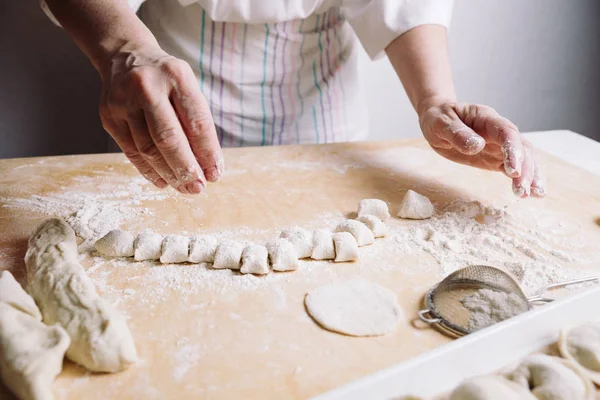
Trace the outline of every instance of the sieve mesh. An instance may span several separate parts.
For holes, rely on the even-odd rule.
[[[441,320],[440,324],[460,335],[468,334],[474,331],[468,327],[472,312],[462,304],[461,300],[481,289],[490,289],[500,292],[516,294],[521,301],[522,308],[521,312],[529,311],[530,305],[527,298],[513,278],[502,270],[490,266],[474,265],[458,270],[449,275],[430,291],[427,297],[428,306],[431,314]]]

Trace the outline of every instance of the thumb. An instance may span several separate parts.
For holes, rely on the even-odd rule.
[[[456,150],[462,154],[469,155],[474,155],[480,153],[484,148],[486,144],[485,139],[479,135],[472,129],[465,124],[461,120],[457,120],[448,125],[444,133],[444,139],[448,141],[452,146]]]

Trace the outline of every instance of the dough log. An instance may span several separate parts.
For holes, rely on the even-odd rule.
[[[67,223],[59,219],[50,219],[43,222],[30,237],[28,250],[25,257],[30,292],[39,306],[45,323],[50,324],[58,324],[65,329],[72,341],[66,353],[68,358],[94,372],[114,372],[122,370],[138,360],[133,339],[123,316],[98,295],[90,279],[77,259],[77,245],[74,231]]]

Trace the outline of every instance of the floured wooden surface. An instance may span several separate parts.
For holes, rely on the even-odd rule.
[[[512,195],[508,179],[499,174],[476,170],[445,161],[420,141],[235,149],[225,151],[227,173],[221,183],[209,185],[207,195],[187,196],[171,191],[160,191],[145,183],[120,154],[9,160],[0,161],[0,269],[11,269],[23,283],[23,258],[28,235],[43,218],[53,215],[70,218],[84,240],[80,248],[82,262],[100,292],[128,316],[142,362],[120,374],[91,376],[69,362],[54,386],[57,399],[161,398],[307,398],[446,343],[447,338],[430,329],[415,329],[407,319],[395,333],[379,338],[351,338],[322,330],[306,315],[303,304],[304,294],[312,288],[357,275],[395,291],[407,318],[416,314],[424,292],[447,272],[467,262],[500,263],[521,272],[528,286],[534,286],[538,275],[545,279],[566,275],[586,275],[598,272],[600,228],[600,178],[543,155],[551,195],[545,200],[518,201]],[[166,266],[123,259],[107,260],[89,252],[91,241],[117,226],[137,233],[147,227],[162,233],[193,233],[208,231],[226,237],[263,242],[285,227],[332,228],[356,209],[359,199],[373,197],[388,201],[393,216],[407,188],[429,196],[439,209],[456,200],[478,200],[511,214],[494,227],[484,227],[460,216],[428,221],[388,220],[392,235],[360,250],[361,260],[354,264],[302,261],[297,272],[273,273],[265,277],[244,276],[185,264]],[[546,264],[549,272],[531,274]]]

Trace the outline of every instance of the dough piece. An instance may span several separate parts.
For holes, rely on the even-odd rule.
[[[267,243],[266,245],[269,255],[270,262],[274,271],[289,271],[296,270],[298,266],[298,257],[293,244],[286,239],[278,238]]]
[[[324,229],[320,229],[312,231],[313,244],[313,248],[311,258],[317,260],[333,260],[335,257],[335,249],[333,240],[332,236],[332,232]]]
[[[155,232],[147,231],[138,235],[134,242],[134,257],[136,261],[153,260],[157,260],[160,258],[162,250],[162,245],[164,238],[163,236]]]
[[[417,219],[415,220],[427,219],[433,216],[435,212],[435,207],[428,198],[411,190],[408,190],[405,195],[400,205],[400,208],[397,216],[406,219]]]
[[[362,223],[368,227],[371,231],[375,238],[385,237],[388,231],[386,225],[377,217],[373,215],[366,215],[362,216],[359,216],[356,220]]]
[[[358,217],[368,215],[372,215],[376,217],[381,221],[385,221],[389,219],[390,215],[387,203],[382,200],[378,199],[364,199],[359,202],[358,209]]]
[[[178,235],[166,235],[163,241],[160,259],[161,263],[182,263],[188,261],[189,253],[189,238],[184,236]]]
[[[189,262],[194,263],[212,263],[214,260],[214,256],[218,243],[216,237],[208,235],[202,236],[196,236],[191,239],[190,243],[190,247]]]
[[[137,360],[135,345],[124,318],[113,306],[98,296],[92,282],[77,259],[77,245],[74,231],[67,223],[59,219],[48,219],[39,226],[29,239],[29,246],[25,257],[30,293],[40,308],[44,323],[49,324],[57,323],[65,329],[72,341],[66,353],[68,358],[93,372],[114,372],[122,370]]]
[[[218,245],[215,252],[213,268],[218,269],[226,269],[239,270],[241,266],[240,266],[242,254],[245,247],[245,244],[230,240],[225,240]]]
[[[281,232],[280,237],[289,240],[293,244],[297,254],[298,258],[307,258],[311,257],[312,253],[313,241],[311,232],[305,229],[301,228],[291,228],[285,230]]]
[[[530,388],[532,394],[539,400],[591,400],[595,399],[595,389],[591,381],[580,372],[577,366],[570,361],[555,357],[542,354],[535,354],[526,358],[508,377],[525,388]]]
[[[579,326],[569,330],[568,329],[562,330],[559,342],[559,349],[560,353],[563,357],[572,361],[582,368],[581,369],[595,384],[600,385],[600,323],[596,322],[591,322]]]
[[[358,251],[358,245],[353,235],[348,232],[339,232],[332,235],[334,243],[335,251],[336,255],[334,261],[337,262],[355,261],[359,258]]]
[[[112,230],[104,236],[96,241],[94,247],[97,251],[104,255],[112,257],[130,257],[134,256],[134,236],[128,232],[120,230]]]
[[[375,240],[372,231],[364,224],[356,220],[346,220],[338,225],[335,229],[335,232],[348,232],[354,236],[359,247],[372,244]]]
[[[21,400],[53,400],[52,384],[56,376],[61,372],[65,353],[70,343],[69,337],[63,328],[58,325],[48,326],[30,315],[6,303],[0,303],[0,375],[5,385]]]
[[[38,321],[42,320],[41,314],[33,299],[29,296],[9,271],[4,270],[0,274],[0,303],[6,303],[14,308],[31,316]]]
[[[379,336],[394,331],[403,318],[403,314],[394,293],[383,287],[361,279],[357,278],[350,280],[332,284],[312,290],[305,296],[305,305],[310,316],[320,325],[327,330],[352,336]]]
[[[240,270],[241,274],[254,274],[261,275],[268,274],[270,271],[268,263],[268,252],[265,246],[253,244],[248,246],[243,250],[242,257],[242,264]]]
[[[459,385],[450,395],[449,400],[536,400],[536,397],[532,395],[528,389],[524,388],[518,384],[503,377],[498,375],[486,375],[468,379]]]

